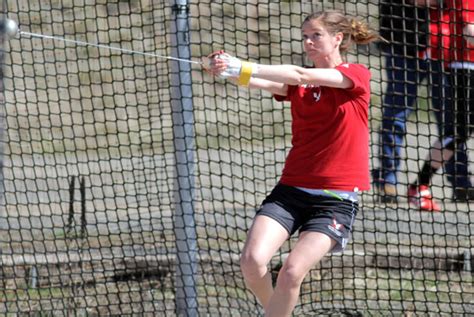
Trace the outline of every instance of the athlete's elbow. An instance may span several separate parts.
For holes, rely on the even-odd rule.
[[[295,67],[293,70],[293,71],[287,73],[286,75],[287,81],[286,79],[286,84],[291,85],[301,85],[305,83],[306,83],[307,77],[305,73],[299,67]]]
[[[301,85],[305,83],[305,80],[301,78],[290,78],[287,82],[288,85]]]
[[[301,67],[296,66],[291,69],[287,69],[289,70],[284,74],[285,81],[284,79],[285,84],[292,85],[301,85],[306,84],[311,82],[312,78],[311,74],[305,69]]]
[[[301,85],[307,83],[309,79],[304,72],[301,71],[297,69],[288,76],[288,83],[286,84],[295,85]]]

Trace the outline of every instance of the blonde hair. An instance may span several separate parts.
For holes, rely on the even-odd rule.
[[[358,44],[367,44],[382,39],[376,31],[370,28],[368,24],[360,20],[346,16],[340,12],[336,11],[323,11],[314,13],[305,18],[303,25],[308,22],[313,20],[317,20],[325,27],[329,34],[334,35],[339,32],[343,34],[343,39],[340,45],[339,49],[341,53],[347,52],[352,47],[353,43]]]

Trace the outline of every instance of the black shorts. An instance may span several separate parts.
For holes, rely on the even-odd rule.
[[[306,231],[323,232],[338,243],[331,252],[339,252],[343,251],[349,241],[352,228],[358,209],[358,202],[331,196],[313,195],[294,187],[281,184],[278,184],[262,203],[262,207],[257,211],[257,215],[265,215],[279,222],[288,232],[291,236],[298,230],[301,232]]]

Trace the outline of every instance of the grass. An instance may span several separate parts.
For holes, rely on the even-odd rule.
[[[65,297],[64,288],[56,287],[51,288],[24,289],[18,288],[14,290],[6,289],[0,290],[0,302],[26,301],[37,301],[47,299],[60,299]]]
[[[392,313],[419,312],[436,312],[442,314],[454,314],[463,313],[456,304],[465,303],[474,291],[472,281],[473,277],[469,273],[411,270],[390,270],[373,268],[351,267],[340,268],[335,267],[326,269],[315,268],[303,283],[300,301],[296,310],[302,314],[326,310],[351,310],[361,312],[368,316],[378,316]],[[10,312],[40,312],[47,315],[58,310],[118,313],[128,311],[143,312],[147,309],[173,311],[174,295],[174,284],[171,276],[164,276],[159,279],[146,278],[117,282],[111,280],[84,285],[77,285],[76,289],[69,287],[43,287],[36,289],[28,289],[20,281],[0,290],[0,314],[2,305]],[[253,296],[244,285],[238,264],[225,261],[214,257],[214,261],[201,263],[197,280],[198,301],[200,309],[212,311],[231,312],[237,316],[254,311],[258,306]]]
[[[466,303],[463,294],[473,294],[472,276],[468,272],[464,273],[448,272],[426,272],[419,270],[392,270],[369,268],[346,268],[343,274],[344,278],[338,279],[331,278],[337,270],[333,268],[328,276],[316,270],[312,271],[311,283],[306,281],[303,286],[302,310],[308,307],[313,307],[315,303],[320,303],[317,307],[332,304],[336,309],[338,305],[343,305],[347,308],[363,311],[364,315],[377,316],[393,313],[395,307],[400,307],[400,313],[411,311],[426,312],[437,312],[445,314],[464,313],[457,307],[446,307],[443,303]],[[449,282],[457,276],[463,280],[458,283]],[[430,279],[430,275],[435,275],[437,279]]]
[[[55,287],[53,288],[25,289],[18,288],[14,290],[8,289],[0,289],[0,313],[6,314],[7,317],[12,316],[16,316],[27,313],[31,316],[53,316],[55,311],[54,307],[56,302],[66,302],[73,296],[71,290],[66,288]],[[1,310],[3,306],[6,310]]]

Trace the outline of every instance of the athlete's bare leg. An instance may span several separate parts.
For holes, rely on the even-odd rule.
[[[273,293],[271,274],[268,269],[268,264],[273,256],[285,241],[289,238],[289,234],[284,227],[272,218],[263,215],[256,217],[248,235],[242,254],[240,262],[242,272],[246,284],[255,295],[264,308],[266,307]]]
[[[305,277],[311,268],[315,265],[335,246],[336,242],[326,235],[322,233],[304,231],[300,236],[298,241],[289,255],[279,273],[276,286],[272,296],[265,308],[265,317],[275,317],[290,316],[298,300],[301,285]]]

